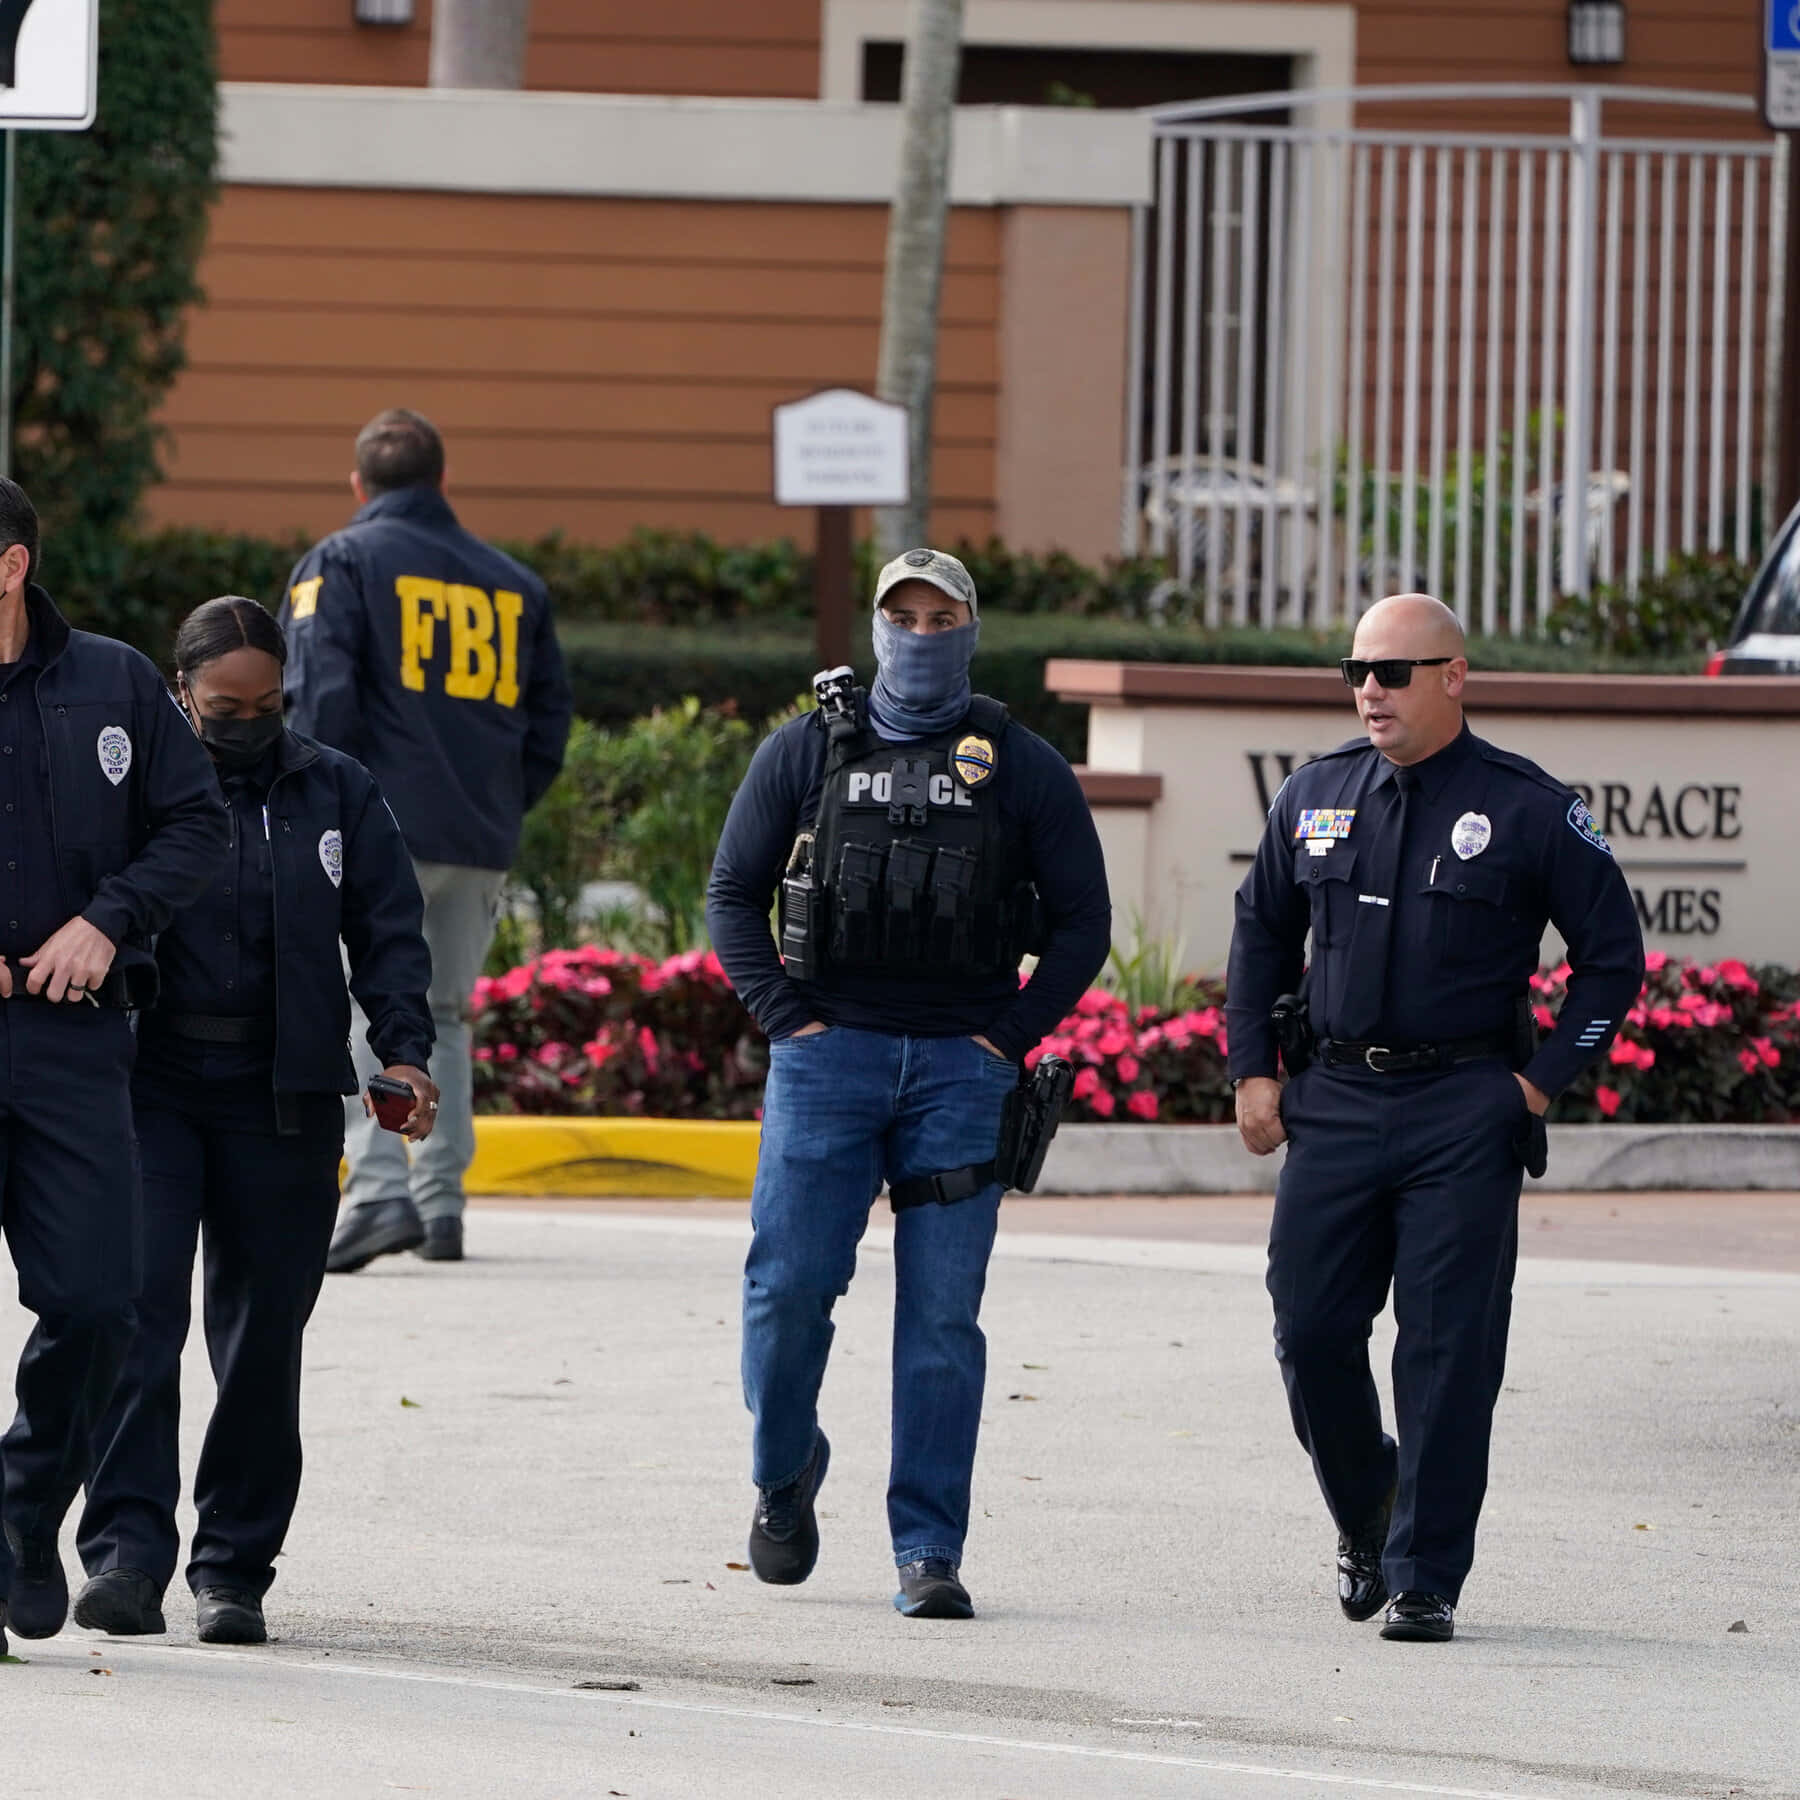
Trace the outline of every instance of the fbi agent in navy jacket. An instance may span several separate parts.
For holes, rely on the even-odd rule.
[[[797,1584],[811,1573],[819,1546],[814,1502],[830,1458],[816,1404],[832,1337],[831,1311],[853,1274],[856,1248],[884,1179],[895,1193],[894,1419],[888,1517],[901,1587],[894,1604],[908,1616],[969,1618],[973,1607],[959,1576],[986,1365],[978,1314],[1002,1191],[991,1175],[1002,1108],[1025,1054],[1070,1010],[1109,952],[1110,910],[1103,858],[1086,801],[1064,758],[971,687],[968,671],[978,634],[975,585],[956,557],[918,548],[887,564],[877,581],[873,628],[878,675],[872,692],[851,694],[848,670],[831,706],[782,726],[762,744],[728,815],[711,878],[707,920],[727,976],[772,1043],[743,1299],[743,1379],[754,1421],[751,1565],[762,1581]],[[900,1191],[954,1171],[964,1183],[915,1206]],[[770,906],[782,888],[782,952],[769,933]],[[1042,952],[1029,982],[1017,973],[1025,950]]]
[[[125,1635],[164,1629],[160,1599],[176,1568],[180,1380],[197,1238],[204,1235],[204,1328],[218,1393],[194,1475],[196,1526],[187,1566],[202,1642],[263,1642],[262,1600],[294,1509],[301,1475],[300,1384],[302,1334],[319,1292],[336,1209],[345,1096],[358,1085],[347,1043],[355,993],[376,1063],[415,1091],[406,1136],[427,1137],[437,1094],[425,1071],[433,1043],[420,895],[399,831],[371,775],[353,760],[282,728],[280,627],[257,602],[232,596],[207,602],[185,620],[175,646],[181,701],[220,770],[231,850],[209,889],[158,938],[161,1001],[142,1021],[133,1097],[145,1196],[145,1277],[124,1374],[96,1433],[77,1545],[90,1578],[74,1604],[76,1623]]]
[[[1523,1169],[1543,1173],[1543,1115],[1554,1097],[1605,1051],[1641,986],[1644,949],[1631,891],[1580,798],[1535,765],[1474,737],[1462,720],[1465,650],[1457,618],[1434,598],[1408,594],[1381,601],[1362,620],[1344,670],[1368,735],[1297,769],[1277,797],[1254,864],[1238,892],[1228,980],[1229,1059],[1243,1141],[1258,1155],[1289,1143],[1277,1190],[1268,1265],[1277,1350],[1293,1418],[1339,1530],[1339,1600],[1349,1618],[1365,1620],[1386,1605],[1385,1638],[1449,1639],[1485,1490],[1492,1413],[1503,1375]],[[1546,922],[1564,936],[1572,970],[1558,1027],[1540,1046],[1526,1004]],[[1299,987],[1310,934],[1304,1005],[1317,1041],[1305,1071],[1279,1087],[1272,1008]],[[1366,1346],[1391,1284],[1396,1318],[1395,1437],[1384,1434]],[[1284,1025],[1281,1046],[1291,1065],[1305,1061],[1305,1032]]]
[[[24,1304],[39,1316],[17,1373],[18,1412],[1,1445],[5,1532],[0,1541],[0,1608],[21,1636],[49,1636],[61,1627],[68,1602],[55,1542],[62,1471],[83,1458],[87,1433],[123,1356],[139,1276],[139,1209],[129,1088],[134,1046],[128,1012],[155,997],[151,938],[202,890],[225,856],[228,835],[212,767],[152,663],[131,648],[70,628],[32,576],[37,560],[38,520],[19,485],[0,478],[0,1214]]]
[[[502,882],[516,852],[522,819],[559,772],[570,724],[570,698],[546,589],[532,572],[461,527],[445,496],[445,449],[433,425],[417,413],[398,409],[377,415],[358,436],[352,487],[361,507],[349,525],[310,550],[293,571],[281,616],[291,643],[286,702],[293,729],[360,759],[377,779],[398,819],[424,895],[442,1109],[435,1135],[413,1155],[353,1107],[347,1120],[345,1208],[329,1267],[353,1271],[380,1254],[413,1248],[434,1261],[462,1256],[463,1176],[474,1152],[468,1000],[491,940]],[[373,1074],[358,1022],[359,1074]]]

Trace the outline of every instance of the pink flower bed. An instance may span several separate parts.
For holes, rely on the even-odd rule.
[[[736,1001],[715,955],[693,952],[664,961],[587,947],[553,951],[476,986],[473,996],[475,1101],[481,1112],[753,1120],[759,1114],[768,1045]],[[1683,964],[1653,953],[1643,990],[1609,1056],[1557,1103],[1556,1119],[1662,1122],[1781,1122],[1800,1117],[1800,1027],[1795,974],[1778,966],[1752,970],[1739,960]],[[1222,989],[1201,982],[1194,1005],[1176,1013],[1127,1005],[1108,991],[1092,989],[1027,1062],[1053,1051],[1076,1065],[1072,1121],[1215,1123],[1232,1119]],[[1540,1028],[1549,1029],[1566,992],[1567,964],[1534,977],[1533,1001]]]

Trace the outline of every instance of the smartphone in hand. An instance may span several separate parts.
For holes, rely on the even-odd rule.
[[[369,1078],[367,1094],[377,1121],[382,1128],[395,1132],[403,1131],[417,1103],[417,1095],[408,1083],[379,1074]]]

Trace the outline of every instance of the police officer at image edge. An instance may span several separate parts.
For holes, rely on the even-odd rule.
[[[491,942],[504,878],[516,855],[522,820],[561,770],[572,706],[546,587],[532,571],[462,528],[448,501],[445,449],[436,427],[419,413],[397,407],[375,416],[357,437],[351,487],[360,507],[349,525],[323,540],[295,566],[280,616],[290,641],[285,700],[292,729],[360,760],[374,776],[398,819],[424,896],[441,1113],[432,1137],[412,1153],[350,1103],[346,1115],[347,1183],[328,1268],[349,1273],[380,1255],[413,1248],[429,1260],[459,1260],[463,1252],[464,1175],[474,1152],[468,999]],[[361,1081],[376,1073],[360,1011],[354,1018],[354,1046]]]
[[[140,1207],[129,1086],[134,1047],[128,1011],[155,1000],[154,936],[201,891],[225,856],[228,832],[212,767],[152,662],[127,646],[69,627],[45,591],[30,580],[38,565],[38,515],[19,484],[0,478],[0,867],[9,904],[0,909],[0,1217],[17,1274],[20,1302],[38,1316],[17,1372],[17,1414],[0,1444],[5,1531],[0,1537],[0,1625],[41,1636],[35,1605],[61,1582],[54,1532],[57,1489],[69,1464],[81,1465],[93,1419],[109,1394],[132,1327],[131,1303],[140,1283]]]
[[[772,1043],[743,1295],[743,1385],[753,1420],[751,1565],[763,1582],[795,1584],[809,1577],[820,1548],[815,1503],[831,1453],[816,1411],[837,1300],[847,1289],[873,1200],[887,1181],[895,1209],[896,1294],[889,1525],[901,1585],[893,1604],[909,1617],[968,1618],[974,1609],[959,1576],[986,1368],[978,1313],[1001,1197],[1000,1119],[1017,1105],[1019,1062],[1073,1007],[1109,953],[1110,909],[1099,840],[1074,772],[1055,750],[970,687],[969,667],[979,636],[976,589],[961,561],[938,550],[912,549],[880,571],[871,622],[878,677],[865,695],[847,668],[819,678],[820,709],[781,726],[760,745],[722,833],[709,890],[708,927],[731,983]],[[767,924],[778,884],[781,891],[781,953]],[[1029,982],[1018,979],[1023,952],[1040,952]]]
[[[76,1624],[125,1636],[165,1630],[161,1600],[177,1566],[182,1353],[188,1330],[197,1237],[204,1237],[205,1338],[217,1393],[194,1475],[194,1534],[186,1574],[202,1643],[264,1642],[263,1605],[298,1497],[301,1473],[300,1400],[303,1334],[322,1285],[335,1214],[346,1095],[357,1086],[347,1042],[354,989],[387,1077],[413,1090],[407,1135],[425,1137],[437,1108],[426,1066],[433,1045],[421,898],[399,830],[369,773],[348,757],[282,729],[282,632],[258,602],[229,595],[202,604],[183,622],[174,645],[179,697],[219,770],[233,839],[225,863],[199,900],[176,917],[156,941],[162,998],[141,1023],[132,1097],[143,1171],[145,1274],[125,1370],[97,1430],[76,1542],[89,1579],[73,1605]],[[72,1503],[79,1472],[71,1471],[62,1505]]]
[[[1631,890],[1578,795],[1537,766],[1472,734],[1461,716],[1467,666],[1461,624],[1433,597],[1402,594],[1366,613],[1343,668],[1367,734],[1296,769],[1277,796],[1253,864],[1238,892],[1228,975],[1229,1064],[1245,1146],[1262,1155],[1287,1142],[1272,1221],[1268,1271],[1277,1351],[1293,1422],[1338,1527],[1339,1605],[1356,1622],[1386,1608],[1383,1637],[1432,1642],[1451,1638],[1487,1481],[1492,1417],[1504,1370],[1522,1176],[1546,1169],[1545,1111],[1554,1097],[1604,1053],[1640,990],[1645,959]],[[1560,1020],[1541,1043],[1528,1000],[1547,922],[1565,938],[1571,970]],[[1393,1287],[1395,1433],[1384,1433],[1367,1343]],[[1278,1046],[1290,1080],[1276,1085]]]

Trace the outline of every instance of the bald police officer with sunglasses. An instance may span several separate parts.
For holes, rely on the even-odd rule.
[[[1503,1374],[1523,1172],[1544,1173],[1544,1115],[1556,1095],[1605,1052],[1641,986],[1644,947],[1631,891],[1580,797],[1538,767],[1471,734],[1461,712],[1468,667],[1461,626],[1447,607],[1424,595],[1384,599],[1362,618],[1344,674],[1367,734],[1297,769],[1277,796],[1254,864],[1239,890],[1229,968],[1229,1054],[1241,1137],[1260,1156],[1288,1143],[1272,1223],[1268,1273],[1279,1361],[1294,1423],[1338,1528],[1339,1605],[1356,1622],[1387,1608],[1382,1637],[1423,1642],[1450,1639],[1487,1481],[1491,1418]],[[1546,922],[1565,938],[1572,970],[1559,1023],[1540,1043],[1527,1004]],[[1393,1287],[1395,1435],[1384,1433],[1367,1340]],[[1277,1081],[1278,1045],[1290,1079]]]

